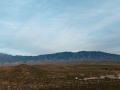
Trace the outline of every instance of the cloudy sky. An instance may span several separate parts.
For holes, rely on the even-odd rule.
[[[73,52],[86,50],[84,51],[103,51],[107,52],[120,54],[120,0],[0,0],[0,52],[15,55],[35,55],[52,53],[66,51],[73,51]]]

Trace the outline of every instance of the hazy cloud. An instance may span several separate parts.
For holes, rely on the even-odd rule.
[[[7,53],[15,55],[17,54],[24,55],[35,55],[48,53],[52,53],[60,51],[70,51],[91,50],[97,50],[120,54],[119,47],[120,43],[119,38],[120,40],[120,34],[119,36],[120,30],[120,5],[119,7],[120,1],[118,0],[103,0],[99,1],[93,0],[60,0],[11,0],[13,1],[6,0],[2,0],[4,1],[0,1],[0,20],[1,18],[0,25],[0,52]]]

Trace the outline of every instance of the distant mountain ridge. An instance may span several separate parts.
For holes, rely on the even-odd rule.
[[[52,54],[48,54],[35,56],[17,56],[19,55],[15,56],[6,54],[0,53],[0,63],[11,62],[22,62],[37,61],[120,61],[120,55],[107,53],[106,52],[96,51],[80,51],[78,52],[61,52]]]

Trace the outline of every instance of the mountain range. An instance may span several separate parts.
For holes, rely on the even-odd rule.
[[[4,63],[9,62],[7,63],[16,62],[22,62],[37,61],[120,61],[120,55],[108,53],[99,51],[80,51],[78,52],[60,52],[52,54],[48,54],[35,56],[23,56],[17,55],[15,56],[6,54],[0,53],[0,63]]]

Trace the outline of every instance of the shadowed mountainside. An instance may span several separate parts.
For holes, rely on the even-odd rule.
[[[37,61],[119,61],[120,59],[120,55],[107,53],[98,51],[82,51],[78,52],[63,52],[51,54],[42,55],[34,56],[14,56],[0,53],[0,63],[11,62],[22,62]]]

